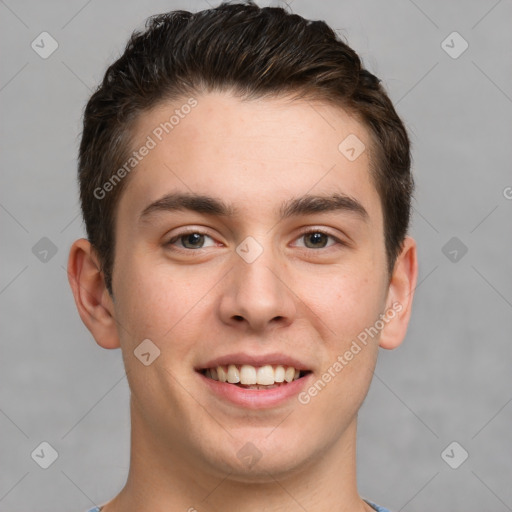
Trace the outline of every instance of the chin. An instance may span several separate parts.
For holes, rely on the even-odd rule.
[[[305,439],[297,439],[283,428],[280,436],[271,431],[276,427],[255,430],[254,428],[245,430],[241,429],[236,432],[236,440],[223,448],[219,447],[214,453],[210,452],[205,456],[209,461],[209,465],[224,476],[229,473],[229,480],[244,483],[275,483],[276,479],[284,479],[305,470],[315,458],[314,453],[322,451],[320,446],[316,451],[313,446],[308,447]]]

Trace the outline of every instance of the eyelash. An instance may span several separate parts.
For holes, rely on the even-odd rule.
[[[341,241],[341,240],[330,233],[322,229],[315,228],[307,231],[302,232],[296,239],[297,240],[309,234],[320,233],[327,236],[336,242],[336,243],[330,246],[325,247],[321,247],[317,249],[305,247],[300,247],[303,249],[317,251],[320,249],[329,249],[337,245],[346,246],[347,244]],[[206,232],[200,230],[194,229],[184,231],[176,235],[164,245],[169,247],[173,246],[175,242],[179,241],[181,238],[191,234],[195,234],[204,235],[209,237],[213,239],[213,237]],[[197,252],[208,248],[199,248],[195,249],[185,248],[176,248],[172,249],[185,252]]]

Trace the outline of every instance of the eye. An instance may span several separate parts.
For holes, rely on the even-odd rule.
[[[169,240],[165,245],[175,247],[179,250],[194,250],[218,246],[212,237],[200,231],[181,232]],[[330,247],[334,245],[344,245],[344,243],[332,235],[319,229],[315,229],[302,233],[297,240],[304,240],[304,244],[298,244],[299,247],[303,247],[307,249],[322,249]],[[210,243],[206,243],[209,238]]]
[[[207,247],[211,247],[216,245],[212,238],[208,234],[197,231],[189,231],[191,232],[183,233],[179,234],[168,241],[166,245],[172,246],[179,241],[178,248],[185,249],[201,249]],[[205,245],[205,237],[213,241],[210,245]]]
[[[305,243],[302,247],[305,247],[309,249],[320,249],[336,245],[336,243],[343,245],[341,241],[332,235],[323,231],[319,230],[314,230],[303,233],[298,239],[299,240],[304,239]],[[329,238],[334,242],[328,245],[328,241]]]

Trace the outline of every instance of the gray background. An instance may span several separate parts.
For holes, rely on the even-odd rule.
[[[412,136],[417,187],[411,233],[418,241],[420,274],[411,323],[406,340],[398,350],[381,353],[372,387],[360,414],[358,465],[360,493],[395,511],[512,511],[512,343],[512,228],[512,175],[510,165],[512,158],[512,3],[508,0],[455,1],[427,0],[309,1],[294,0],[289,8],[308,18],[325,20],[345,37],[370,70],[382,78]],[[0,361],[0,511],[79,512],[114,497],[126,481],[129,459],[129,392],[120,351],[99,349],[77,315],[65,270],[69,248],[73,240],[84,235],[79,212],[76,178],[76,160],[82,108],[107,67],[120,53],[130,33],[150,15],[177,8],[200,10],[208,7],[207,1],[18,1],[0,1],[0,39],[3,50],[0,82],[1,126],[1,157],[0,220],[2,232],[2,264],[0,268],[0,295],[2,354]],[[42,59],[30,46],[41,31],[48,31],[60,46],[48,59]],[[44,440],[57,450],[59,457],[46,471],[38,466],[30,454]],[[469,459],[453,470],[440,455],[453,440],[469,453]],[[470,44],[458,58],[452,58],[441,44],[455,30]],[[44,255],[36,245],[44,236],[51,240],[57,252]],[[462,40],[451,37],[443,46],[454,54],[461,49]],[[457,446],[449,459],[453,464],[459,461],[463,450]],[[452,248],[442,249],[452,237],[457,237]],[[462,258],[462,243],[469,250]]]

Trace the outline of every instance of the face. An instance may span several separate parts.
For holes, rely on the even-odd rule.
[[[232,478],[253,480],[268,473],[282,474],[317,461],[327,450],[339,448],[353,432],[357,412],[367,392],[375,363],[380,332],[361,343],[361,333],[372,327],[389,306],[381,202],[369,174],[369,156],[366,150],[355,160],[339,149],[340,143],[350,135],[369,147],[369,135],[363,126],[340,109],[325,104],[279,99],[243,102],[226,92],[196,96],[197,104],[167,133],[157,128],[187,101],[163,104],[141,117],[135,130],[139,148],[151,137],[155,145],[133,170],[119,203],[116,220],[116,251],[113,275],[114,312],[132,397],[132,412],[138,431],[158,439],[160,450],[183,454],[183,460],[215,475],[232,472]],[[283,379],[281,365],[286,376],[299,379],[259,389],[224,381],[222,366],[232,381],[250,382],[255,370],[260,383]],[[151,361],[159,349],[159,356],[146,366],[133,354],[142,341]],[[252,468],[243,454],[260,458]],[[204,370],[215,367],[208,377]]]

